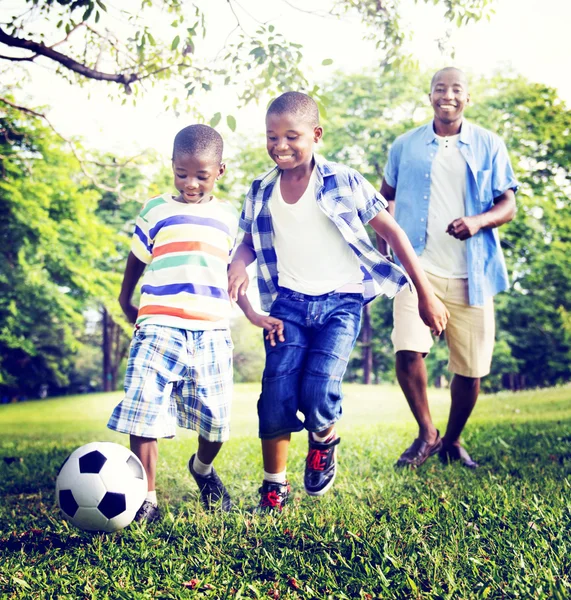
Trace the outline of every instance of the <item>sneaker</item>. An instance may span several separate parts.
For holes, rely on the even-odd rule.
[[[264,480],[261,488],[258,489],[261,496],[259,504],[257,508],[257,512],[268,512],[281,511],[287,503],[291,489],[288,482],[280,483],[269,482]]]
[[[161,517],[160,511],[157,504],[145,499],[142,505],[135,515],[134,520],[139,523],[146,522],[151,523],[160,519]]]
[[[336,437],[332,441],[324,443],[315,441],[311,433],[309,435],[309,450],[306,458],[306,462],[304,478],[304,486],[307,493],[312,496],[320,496],[326,493],[332,485],[334,481],[336,473],[336,447],[340,442],[340,437]]]
[[[216,472],[214,467],[208,476],[204,476],[197,473],[193,468],[193,462],[195,455],[192,455],[188,464],[189,471],[195,480],[200,490],[202,503],[207,510],[213,510],[219,507],[223,512],[228,512],[232,509],[232,504],[230,496]]]

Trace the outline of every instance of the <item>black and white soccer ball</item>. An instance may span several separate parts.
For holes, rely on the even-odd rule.
[[[71,453],[60,469],[56,482],[56,499],[64,517],[82,530],[113,532],[130,524],[147,496],[147,478],[142,463],[129,449],[121,445],[109,442],[93,442],[80,447]]]

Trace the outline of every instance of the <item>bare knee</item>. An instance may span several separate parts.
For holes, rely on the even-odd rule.
[[[403,372],[408,373],[413,371],[421,365],[424,359],[423,354],[417,352],[411,351],[398,351],[396,354],[396,365],[399,370]]]

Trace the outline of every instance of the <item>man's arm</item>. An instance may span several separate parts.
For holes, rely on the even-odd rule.
[[[498,227],[512,220],[516,213],[516,204],[514,191],[509,189],[502,194],[494,199],[494,206],[489,210],[483,213],[472,216],[466,216],[455,220],[449,224],[446,230],[448,234],[459,240],[465,240],[477,234],[482,228],[493,228]]]
[[[412,280],[418,293],[419,303],[419,313],[424,323],[432,330],[435,335],[440,335],[445,328],[449,316],[449,312],[444,305],[435,295],[433,289],[424,272],[409,240],[405,233],[387,211],[380,211],[369,223],[380,237],[389,244]]]
[[[134,324],[137,318],[138,308],[132,304],[132,296],[137,284],[147,265],[141,261],[131,252],[128,256],[122,284],[121,291],[119,297],[119,302],[122,309],[129,322]]]
[[[395,211],[395,203],[396,189],[388,185],[385,179],[383,179],[380,191],[381,195],[387,200],[388,204],[387,210],[394,219]],[[388,258],[390,257],[390,248],[386,240],[377,233],[376,232],[377,247],[380,253],[384,256]]]

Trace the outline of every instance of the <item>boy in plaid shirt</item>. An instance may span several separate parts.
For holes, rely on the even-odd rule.
[[[200,490],[203,503],[208,510],[217,506],[227,512],[231,507],[230,497],[212,464],[224,441],[228,440],[233,377],[232,368],[232,344],[228,324],[231,307],[228,291],[227,269],[237,232],[238,213],[229,203],[218,200],[211,194],[215,183],[226,170],[222,162],[223,140],[215,130],[205,125],[192,125],[181,130],[175,137],[173,155],[174,184],[180,195],[163,194],[148,201],[137,219],[119,300],[127,317],[135,326],[125,380],[125,397],[114,409],[108,424],[111,429],[129,434],[131,449],[141,460],[148,476],[148,495],[135,519],[139,521],[154,521],[160,517],[155,490],[155,480],[158,451],[157,439],[174,437],[177,424],[198,432],[198,450],[189,460],[188,467]],[[281,323],[276,319],[255,314],[243,298],[250,319],[256,325],[267,328],[281,336]],[[132,294],[144,271],[139,308],[132,304]]]
[[[229,272],[230,297],[239,301],[249,285],[245,267],[257,259],[258,283],[262,308],[285,323],[285,341],[275,345],[273,331],[268,336],[261,394],[258,402],[259,432],[262,443],[264,474],[259,509],[280,510],[287,502],[289,491],[286,474],[287,456],[292,432],[308,429],[309,449],[306,460],[304,482],[306,493],[321,496],[332,486],[336,471],[335,450],[340,441],[333,426],[341,414],[341,382],[360,327],[362,305],[382,293],[392,297],[408,282],[404,271],[378,253],[371,244],[365,229],[366,222],[388,242],[401,261],[419,293],[419,311],[424,321],[438,335],[446,326],[447,310],[435,295],[405,234],[386,210],[387,202],[359,173],[345,166],[329,162],[314,154],[315,145],[323,135],[317,105],[308,95],[289,91],[271,102],[266,117],[267,152],[277,166],[253,182],[242,211],[240,226],[245,235],[234,256]],[[303,421],[297,417],[298,410],[304,417]]]

